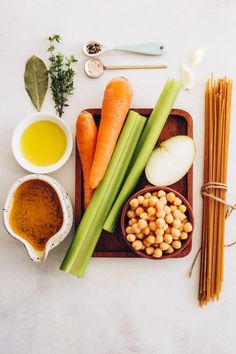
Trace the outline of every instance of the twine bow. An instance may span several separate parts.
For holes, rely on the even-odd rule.
[[[223,199],[212,194],[211,193],[210,191],[215,189],[219,189],[224,190],[226,193],[228,188],[225,183],[217,182],[208,182],[203,185],[201,189],[201,195],[205,197],[211,198],[216,201],[225,205],[226,209],[225,219],[226,219],[231,215],[234,210],[236,210],[236,204],[232,205],[228,203]],[[200,247],[195,256],[189,272],[189,277],[191,277],[196,261],[200,253],[201,249]],[[233,241],[233,242],[229,244],[225,244],[224,247],[230,247],[236,244],[236,241]]]
[[[236,204],[232,205],[226,202],[225,200],[218,197],[217,197],[209,192],[209,190],[214,189],[220,189],[225,191],[226,193],[228,188],[226,184],[218,182],[209,182],[205,184],[204,184],[201,189],[201,195],[204,196],[211,198],[225,205],[226,207],[226,214],[225,218],[227,219],[236,208]]]

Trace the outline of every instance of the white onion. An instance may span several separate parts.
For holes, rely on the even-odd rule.
[[[152,184],[158,186],[167,186],[175,183],[181,179],[188,171],[193,163],[195,155],[195,145],[193,139],[188,136],[178,135],[167,140],[161,143],[158,148],[153,151],[148,162],[146,166],[145,173],[148,181]]]

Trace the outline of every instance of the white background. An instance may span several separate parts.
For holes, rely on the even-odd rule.
[[[80,110],[90,107],[100,107],[104,87],[109,80],[117,75],[125,75],[131,82],[134,90],[133,107],[153,107],[163,85],[168,76],[179,78],[179,67],[182,62],[188,63],[194,50],[199,47],[206,47],[206,56],[202,65],[196,72],[196,83],[191,93],[181,92],[174,106],[189,111],[194,120],[194,135],[197,146],[197,155],[194,168],[194,206],[196,225],[193,252],[186,259],[157,262],[147,262],[141,259],[92,259],[84,279],[78,279],[58,270],[71,239],[70,237],[50,253],[46,263],[36,265],[30,261],[22,245],[8,236],[1,222],[0,241],[0,353],[5,354],[41,353],[46,354],[130,354],[134,353],[145,354],[159,353],[164,354],[235,353],[236,339],[235,333],[236,311],[236,246],[225,250],[225,277],[221,300],[202,309],[197,304],[199,261],[190,280],[186,275],[200,243],[201,231],[201,198],[199,193],[202,181],[204,134],[204,86],[207,78],[212,71],[216,76],[229,75],[236,83],[236,0],[182,0],[174,1],[147,0],[143,1],[131,0],[83,0],[0,0],[0,200],[2,208],[9,187],[16,179],[28,173],[15,163],[11,150],[11,138],[14,127],[22,118],[35,111],[24,89],[23,74],[26,61],[33,53],[47,61],[47,36],[58,32],[64,39],[60,50],[68,54],[74,53],[78,58],[76,88],[64,117],[74,132],[76,118]],[[117,44],[156,40],[164,41],[167,53],[161,58],[155,58],[119,53],[103,55],[104,64],[160,63],[168,64],[168,69],[161,71],[106,72],[101,79],[93,80],[86,78],[83,72],[84,57],[81,53],[81,43],[91,38]],[[232,116],[229,164],[229,189],[228,198],[230,202],[236,202],[236,138],[236,98],[234,94]],[[74,155],[69,162],[53,176],[60,181],[74,201]],[[235,214],[227,222],[226,239],[230,241],[236,239]],[[42,111],[54,112],[53,103],[48,92]]]

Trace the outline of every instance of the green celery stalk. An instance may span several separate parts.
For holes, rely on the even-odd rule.
[[[135,187],[141,175],[154,148],[171,110],[177,96],[181,87],[180,82],[174,79],[168,79],[154,108],[148,120],[134,155],[131,164],[130,170],[126,180],[107,218],[103,228],[107,231],[113,233],[118,223],[120,213],[126,200],[128,199]]]
[[[71,245],[64,259],[60,269],[66,272],[82,277],[84,274],[88,263],[96,246],[98,240],[102,232],[104,223],[120,190],[139,140],[147,119],[136,112],[130,111],[127,118],[119,138],[114,152],[105,175],[95,192],[84,214]]]

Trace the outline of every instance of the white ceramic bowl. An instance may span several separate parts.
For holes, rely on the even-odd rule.
[[[28,116],[19,123],[16,127],[12,137],[12,149],[14,156],[16,160],[22,167],[30,172],[43,174],[50,173],[57,170],[64,165],[69,158],[71,154],[73,146],[73,139],[71,131],[67,123],[56,115],[48,113],[44,113],[38,112],[40,113],[35,113]],[[67,143],[65,152],[61,159],[54,164],[47,166],[38,166],[30,163],[24,156],[22,152],[20,144],[22,135],[26,128],[31,124],[38,121],[42,121],[43,120],[52,121],[58,125],[64,132],[66,137]]]
[[[33,175],[28,175],[21,178],[14,183],[9,192],[7,197],[3,211],[3,218],[4,224],[6,229],[10,235],[18,240],[23,243],[30,257],[33,261],[40,262],[44,261],[47,257],[48,253],[61,242],[62,242],[69,233],[71,229],[73,221],[73,211],[71,202],[68,195],[60,184],[53,178],[49,176],[43,175],[31,174]],[[15,193],[18,187],[23,183],[27,181],[34,179],[39,179],[46,182],[51,185],[56,192],[60,201],[63,213],[63,223],[61,229],[54,235],[49,239],[43,251],[39,251],[34,248],[29,242],[14,232],[11,227],[9,221],[12,205]]]

